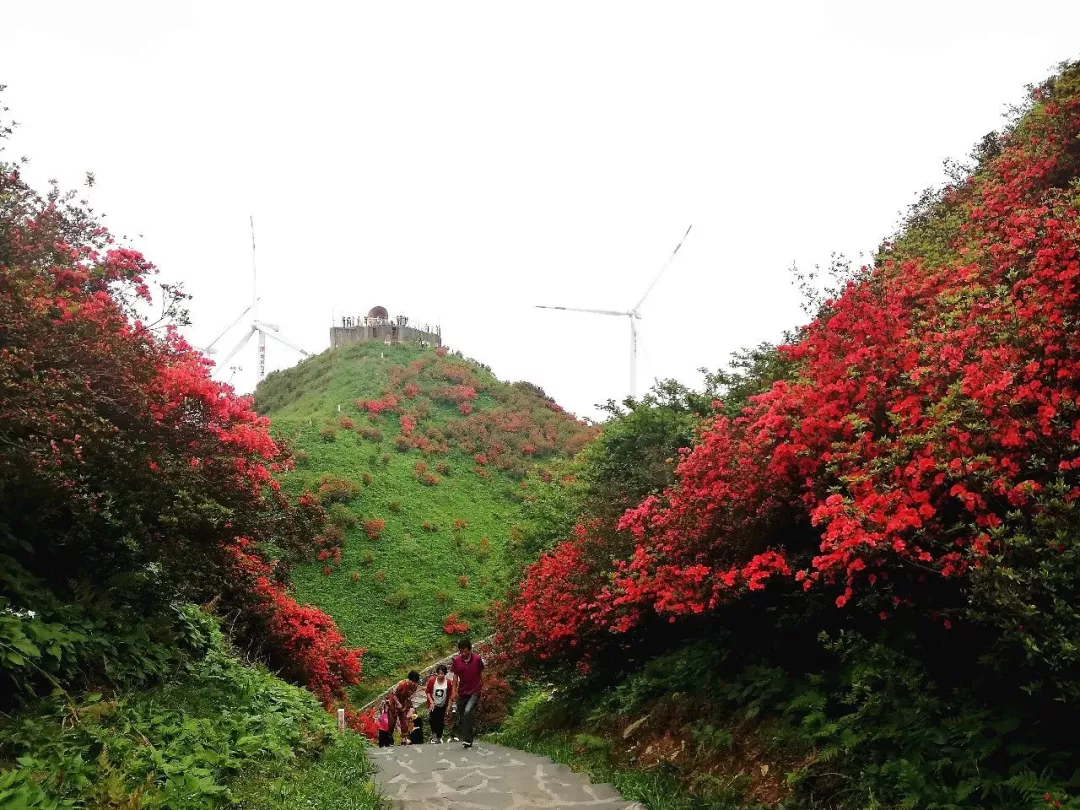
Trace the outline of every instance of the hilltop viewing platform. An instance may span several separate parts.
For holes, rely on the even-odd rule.
[[[353,344],[373,342],[382,342],[389,345],[411,342],[438,347],[442,345],[441,327],[412,321],[409,317],[401,315],[391,318],[384,307],[375,306],[364,316],[340,316],[340,325],[336,320],[330,331],[330,347],[334,349]]]

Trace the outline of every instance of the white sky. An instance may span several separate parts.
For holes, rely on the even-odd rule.
[[[49,176],[77,186],[88,169],[98,176],[91,199],[117,234],[130,234],[168,280],[182,280],[193,295],[191,340],[204,345],[241,312],[251,297],[249,213],[255,216],[262,316],[313,353],[327,348],[331,311],[361,314],[374,305],[442,325],[448,345],[490,365],[504,380],[529,379],[576,413],[594,415],[593,404],[628,392],[629,329],[626,319],[544,312],[535,303],[625,310],[634,304],[690,222],[695,226],[682,251],[643,308],[639,387],[659,376],[698,382],[697,367],[718,367],[735,348],[775,338],[802,319],[787,268],[827,263],[830,253],[873,250],[921,188],[940,182],[942,159],[965,156],[978,138],[1000,124],[1003,110],[1062,59],[1080,57],[1080,2],[947,2],[632,3],[628,2],[459,3],[91,2],[5,3],[0,81],[19,128],[6,156],[29,155],[28,179],[41,187]],[[239,357],[238,390],[254,387],[255,341]],[[268,346],[268,368],[290,366],[299,356],[275,344]],[[218,344],[226,351],[243,335],[240,327]]]

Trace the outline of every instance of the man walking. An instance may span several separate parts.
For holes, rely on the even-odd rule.
[[[473,653],[471,641],[466,638],[459,642],[459,654],[454,656],[450,669],[456,680],[456,705],[459,727],[459,735],[463,743],[463,748],[468,749],[473,746],[473,727],[475,715],[482,687],[482,673],[484,662],[480,656]]]

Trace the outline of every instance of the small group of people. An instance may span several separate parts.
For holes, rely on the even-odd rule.
[[[387,318],[364,316],[341,316],[342,328],[348,328],[371,325],[383,325],[389,323],[391,319]],[[403,316],[399,316],[395,319],[397,324],[403,326],[408,325],[408,318]]]
[[[431,744],[442,744],[448,712],[456,714],[458,736],[465,749],[472,748],[474,737],[474,721],[481,694],[484,663],[482,657],[472,651],[470,639],[463,639],[458,645],[459,653],[454,656],[449,667],[440,663],[425,685],[426,705],[432,732]],[[424,739],[422,722],[413,705],[413,698],[420,686],[420,673],[414,670],[389,690],[377,716],[380,747],[393,746],[393,729],[398,728],[400,732],[400,745],[421,744]]]

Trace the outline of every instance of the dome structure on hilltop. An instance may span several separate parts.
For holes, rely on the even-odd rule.
[[[376,319],[389,320],[389,315],[387,309],[381,306],[374,306],[367,314],[367,318]]]

